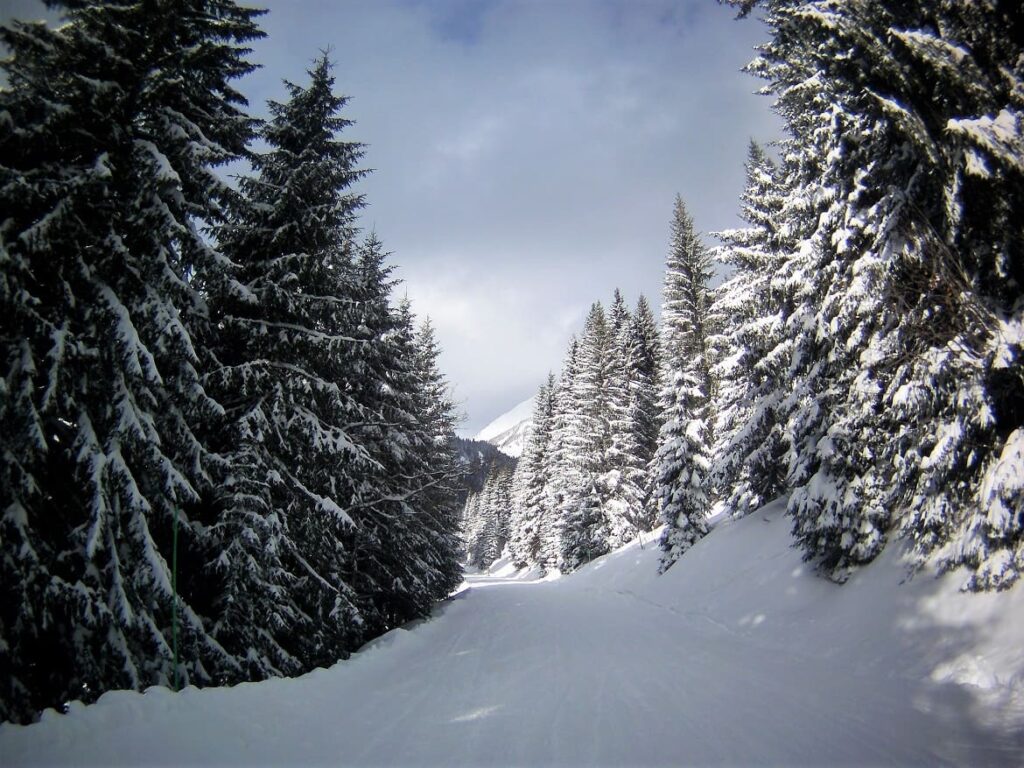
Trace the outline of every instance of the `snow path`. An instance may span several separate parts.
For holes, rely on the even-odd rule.
[[[802,572],[798,557],[772,525],[749,519],[716,531],[664,577],[652,576],[656,553],[628,547],[568,578],[531,582],[484,576],[468,576],[466,589],[443,605],[433,619],[390,633],[344,663],[297,678],[221,689],[109,693],[92,706],[73,705],[68,717],[49,713],[38,726],[0,726],[0,764],[186,765],[665,765],[1016,765],[1024,754],[1020,670],[1019,627],[992,619],[999,612],[1020,612],[1019,590],[974,600],[990,634],[965,657],[957,634],[922,627],[895,613],[900,605],[925,606],[944,582],[932,578],[893,590],[894,563],[880,563],[872,577],[840,588]],[[717,558],[760,551],[743,569]],[[984,694],[986,664],[996,664],[995,680]],[[877,610],[866,612],[860,601],[869,598]],[[864,634],[849,631],[854,619]]]

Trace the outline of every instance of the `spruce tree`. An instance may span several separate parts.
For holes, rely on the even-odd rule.
[[[750,68],[766,79],[793,137],[791,203],[799,244],[783,269],[792,277],[792,388],[786,399],[793,528],[806,553],[839,580],[854,566],[874,558],[894,528],[912,538],[922,555],[934,554],[943,564],[972,566],[975,586],[1007,587],[1019,576],[1023,536],[1020,516],[1012,512],[1023,494],[1019,462],[1024,376],[1019,339],[1008,331],[1021,318],[1021,242],[1014,229],[1024,198],[1021,115],[1021,11],[1001,3],[968,4],[858,0],[840,5],[820,1],[796,4],[779,0],[762,3],[773,38]]]
[[[625,349],[626,385],[628,390],[627,407],[620,436],[623,459],[621,470],[623,487],[628,489],[626,493],[627,505],[624,517],[634,535],[651,530],[656,523],[657,517],[651,513],[652,507],[650,500],[652,463],[656,454],[662,417],[657,386],[659,366],[659,350],[657,329],[653,315],[645,297],[641,294],[635,311],[621,334],[620,345]]]
[[[656,328],[645,299],[641,296],[635,318],[627,309],[620,293],[616,289],[610,316],[611,340],[607,347],[608,364],[607,411],[611,436],[606,458],[605,481],[608,498],[604,504],[609,525],[608,543],[610,548],[617,548],[651,527],[654,519],[649,514],[649,498],[648,468],[656,447],[658,425],[656,387]]]
[[[542,563],[553,563],[559,570],[563,570],[562,554],[567,512],[576,505],[582,496],[583,476],[580,459],[584,445],[584,435],[580,418],[581,404],[578,395],[577,381],[580,367],[579,342],[574,335],[570,340],[558,384],[553,406],[551,448],[548,457],[548,476],[552,479],[550,497],[552,523],[548,530],[548,536],[542,540]]]
[[[698,416],[706,399],[695,374],[680,371],[667,389],[668,402],[665,411],[665,422],[660,431],[659,446],[655,459],[654,502],[659,510],[664,527],[660,543],[663,550],[659,568],[664,573],[675,561],[708,532],[705,520],[710,503],[707,489],[710,465],[705,422]]]
[[[477,567],[477,560],[476,556],[477,546],[476,541],[480,517],[481,491],[472,491],[468,494],[463,506],[461,514],[461,540],[465,562],[473,567]]]
[[[0,94],[5,129],[0,134],[0,311],[3,317],[0,428],[5,444],[0,461],[0,540],[0,591],[0,717],[24,720],[41,708],[80,698],[89,701],[110,688],[207,681],[238,675],[237,661],[208,634],[203,622],[207,585],[195,577],[211,547],[206,527],[182,510],[210,489],[223,461],[197,435],[197,425],[218,417],[220,408],[202,388],[205,353],[194,341],[207,323],[205,303],[197,288],[229,281],[225,261],[202,231],[222,219],[232,193],[214,169],[245,154],[253,127],[231,82],[250,70],[245,43],[260,36],[253,11],[224,0],[162,3],[158,14],[148,4],[50,3],[64,14],[60,28],[14,22],[0,31],[10,55],[3,63],[9,84]]]
[[[428,595],[433,602],[447,597],[463,579],[458,560],[459,543],[458,534],[459,471],[455,441],[455,432],[457,421],[456,405],[451,395],[450,386],[439,368],[440,347],[436,340],[432,324],[427,317],[421,324],[415,340],[415,357],[417,380],[419,426],[423,433],[424,449],[422,459],[426,469],[423,489],[418,499],[425,545],[418,553],[428,570],[426,581]]]
[[[711,352],[709,338],[712,332],[708,283],[712,274],[709,254],[700,241],[682,199],[677,195],[671,227],[671,240],[664,285],[662,364],[664,422],[659,433],[659,446],[655,461],[652,502],[665,525],[661,543],[663,549],[662,570],[666,569],[707,530],[703,521],[709,510],[709,445],[713,389]]]
[[[447,494],[458,473],[452,456],[454,435],[442,436],[453,416],[450,402],[433,402],[447,388],[437,373],[435,347],[421,334],[417,343],[415,321],[407,300],[394,307],[390,300],[394,284],[382,244],[372,233],[358,249],[354,265],[354,344],[349,345],[347,390],[368,417],[353,425],[353,433],[368,458],[369,469],[362,473],[349,510],[354,523],[346,532],[342,543],[353,556],[347,576],[362,616],[364,632],[371,636],[428,613],[434,601],[447,595],[459,582],[457,512]]]
[[[573,426],[572,433],[576,441],[574,454],[571,459],[577,469],[574,487],[562,502],[562,569],[571,571],[608,551],[611,528],[609,503],[613,493],[613,484],[617,478],[611,465],[613,413],[610,406],[619,396],[613,389],[622,383],[615,376],[611,329],[602,305],[598,301],[591,306],[577,353],[578,369],[573,380],[574,413],[566,414]]]
[[[701,242],[693,221],[681,197],[676,195],[670,229],[670,245],[664,281],[662,315],[662,342],[665,385],[673,380],[675,371],[684,368],[694,374],[706,397],[711,397],[712,393],[710,337],[712,333],[710,321],[710,296],[708,285],[713,273],[710,254]]]
[[[550,467],[548,461],[552,438],[554,399],[556,384],[553,374],[549,374],[547,382],[541,387],[536,395],[532,421],[533,425],[526,448],[517,466],[515,475],[516,485],[512,514],[510,522],[510,550],[514,565],[521,568],[530,565],[543,565],[542,538],[544,525],[552,515],[549,503]]]
[[[360,618],[353,595],[342,576],[350,556],[338,544],[352,521],[345,509],[369,462],[349,428],[365,416],[344,386],[352,338],[351,254],[355,215],[363,200],[348,190],[363,173],[354,166],[362,153],[361,146],[337,138],[348,121],[338,115],[347,100],[335,94],[329,62],[322,55],[310,70],[308,87],[287,83],[290,98],[285,103],[269,102],[272,118],[262,132],[269,150],[251,159],[257,175],[239,182],[246,203],[220,234],[220,243],[233,262],[239,287],[218,294],[213,305],[218,323],[216,350],[220,366],[210,377],[210,388],[227,409],[224,427],[214,432],[233,465],[217,504],[217,530],[224,551],[210,566],[225,581],[214,635],[241,655],[248,653],[249,676],[306,670],[342,657],[359,635]]]
[[[512,503],[511,494],[513,467],[493,463],[481,493],[472,494],[466,506],[466,513],[468,534],[466,540],[469,563],[482,570],[487,569],[501,556],[509,542],[509,511]]]
[[[561,518],[559,504],[559,484],[557,456],[558,443],[557,420],[562,381],[549,377],[547,415],[549,436],[537,470],[544,480],[537,503],[542,511],[538,524],[538,551],[537,564],[546,571],[559,568],[561,545]]]
[[[716,234],[723,244],[715,253],[717,259],[735,268],[731,277],[715,293],[712,314],[721,319],[719,331],[711,340],[717,362],[713,375],[718,382],[713,481],[731,514],[738,516],[748,514],[786,491],[784,424],[780,424],[780,389],[788,386],[785,326],[788,310],[785,290],[777,281],[784,262],[784,250],[792,246],[786,235],[782,173],[757,143],[751,141],[746,167],[747,183],[742,198],[742,215],[749,226]]]
[[[619,336],[629,323],[631,316],[628,308],[620,290],[616,288],[613,293],[613,298],[608,315],[612,338],[618,338]]]

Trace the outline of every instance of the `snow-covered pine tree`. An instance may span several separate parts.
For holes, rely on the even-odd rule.
[[[514,467],[502,464],[493,464],[490,469],[483,490],[477,494],[472,494],[467,502],[465,515],[468,526],[468,534],[466,538],[469,564],[485,570],[506,551],[506,546],[509,542],[509,514],[512,502],[512,479]]]
[[[1024,484],[1021,462],[1024,380],[1020,334],[1024,254],[1018,226],[1024,194],[1021,10],[1008,4],[874,0],[785,2],[762,2],[773,38],[750,68],[767,79],[794,138],[800,182],[791,187],[812,215],[787,271],[808,289],[796,292],[792,317],[794,389],[790,397],[792,513],[797,535],[806,552],[838,579],[878,553],[893,525],[947,565],[966,564],[975,570],[974,586],[1008,586],[1021,572],[1024,522],[1019,513]]]
[[[425,437],[422,458],[426,471],[424,488],[417,501],[425,546],[417,553],[428,571],[424,581],[432,602],[449,596],[462,580],[459,556],[458,518],[459,514],[460,475],[455,444],[455,431],[458,418],[449,385],[439,368],[438,361],[441,351],[428,317],[421,323],[415,342],[419,425]]]
[[[479,518],[471,550],[472,557],[471,564],[485,571],[501,554],[501,529],[500,512],[498,498],[498,485],[496,481],[496,467],[493,466],[480,496]]]
[[[631,319],[631,315],[619,288],[615,288],[613,295],[613,299],[608,314],[608,320],[610,327],[610,334],[613,339],[617,339]]]
[[[221,552],[210,568],[225,585],[216,602],[215,636],[227,647],[246,657],[247,677],[305,671],[343,656],[362,634],[352,592],[341,576],[351,555],[339,547],[343,530],[353,523],[345,510],[368,467],[367,455],[354,440],[349,425],[365,417],[344,384],[353,343],[351,257],[355,215],[363,200],[349,189],[364,172],[356,168],[362,146],[338,139],[348,121],[338,115],[347,99],[336,95],[329,62],[323,55],[313,64],[306,87],[288,83],[289,100],[269,103],[271,118],[262,132],[269,149],[251,159],[257,176],[239,181],[246,202],[220,233],[219,244],[234,263],[238,285],[215,294],[213,305],[218,328],[215,344],[220,367],[209,377],[209,389],[226,408],[225,421],[212,432],[233,464],[213,511]]]
[[[676,196],[671,228],[670,250],[666,266],[662,318],[662,402],[665,420],[661,428],[655,466],[652,500],[665,526],[661,542],[663,553],[661,569],[666,570],[707,530],[703,522],[710,504],[708,486],[711,405],[713,390],[711,353],[709,339],[711,335],[709,281],[712,275],[710,256],[701,242],[681,197]]]
[[[616,358],[612,351],[615,340],[611,334],[611,328],[602,305],[595,301],[588,314],[577,353],[578,369],[573,379],[573,401],[577,409],[571,416],[577,452],[571,458],[577,467],[578,477],[573,492],[563,499],[561,556],[563,570],[571,571],[608,551],[611,529],[608,505],[617,475],[612,465],[612,402],[624,400],[614,390],[622,384],[614,369]]]
[[[510,553],[514,564],[520,568],[530,565],[542,565],[542,529],[552,516],[549,504],[549,488],[550,478],[547,473],[550,468],[547,460],[552,438],[554,400],[556,385],[554,375],[550,373],[547,382],[541,386],[536,396],[532,420],[533,426],[524,452],[515,470],[515,486],[510,521]]]
[[[642,412],[647,403],[641,404],[636,397],[644,395],[644,366],[653,351],[641,349],[647,342],[642,335],[617,288],[609,315],[609,342],[606,347],[607,391],[606,409],[610,438],[605,455],[602,483],[606,490],[606,498],[603,506],[608,523],[608,546],[614,549],[635,537],[646,525],[647,466],[653,454],[645,443],[644,424],[647,414]],[[653,391],[653,381],[648,378],[647,382]]]
[[[224,260],[201,230],[222,218],[231,191],[213,169],[244,154],[253,129],[230,82],[250,70],[245,43],[261,35],[254,20],[261,13],[225,0],[161,3],[158,13],[147,3],[51,2],[66,22],[58,28],[14,22],[0,31],[10,55],[2,62],[9,82],[0,93],[0,211],[0,293],[2,380],[0,387],[0,430],[5,444],[0,461],[0,605],[0,718],[26,720],[40,709],[74,699],[92,700],[105,690],[181,682],[201,683],[237,675],[237,661],[208,634],[201,615],[209,595],[199,573],[210,548],[206,530],[182,511],[212,485],[219,461],[196,436],[196,425],[217,417],[219,408],[200,385],[204,352],[193,343],[207,316],[197,287],[227,280]],[[174,668],[175,644],[183,661]]]
[[[496,481],[496,491],[495,495],[496,513],[498,524],[498,534],[499,556],[506,556],[508,552],[508,545],[510,537],[510,521],[512,506],[512,484],[514,468],[507,466],[501,466]]]
[[[706,398],[695,374],[678,370],[671,386],[666,388],[665,421],[660,431],[658,449],[654,462],[657,472],[654,478],[653,502],[660,511],[662,520],[665,524],[660,543],[663,551],[659,568],[662,573],[673,565],[692,545],[707,533],[705,521],[710,504],[708,492],[710,464],[705,423],[699,416],[705,406]]]
[[[394,308],[389,301],[394,284],[382,244],[372,233],[357,250],[353,278],[354,344],[349,345],[350,357],[345,361],[346,389],[368,417],[353,426],[352,433],[368,456],[369,470],[362,475],[349,510],[355,524],[346,531],[343,543],[353,555],[346,577],[356,596],[366,635],[372,636],[427,613],[434,601],[456,586],[458,569],[457,514],[447,514],[436,493],[456,481],[449,473],[448,445],[442,450],[436,439],[442,421],[451,417],[449,404],[433,404],[440,409],[431,416],[430,390],[442,383],[430,384],[427,360],[432,354],[417,345],[414,318],[407,301]]]
[[[709,282],[713,275],[711,255],[702,243],[689,213],[681,196],[677,195],[674,203],[672,220],[670,226],[670,243],[663,288],[662,323],[662,360],[666,383],[673,381],[676,370],[684,369],[694,373],[707,398],[713,392],[711,372],[712,363],[709,339],[711,335]]]
[[[787,240],[781,173],[759,145],[751,141],[746,166],[747,183],[742,198],[742,216],[749,226],[715,234],[724,244],[715,251],[716,259],[735,268],[731,278],[716,290],[711,314],[720,319],[718,332],[710,341],[717,361],[713,373],[718,385],[712,483],[732,514],[741,517],[786,492],[784,425],[779,423],[779,407],[783,389],[788,386],[785,328],[787,305],[777,280],[784,264],[783,249],[792,247]]]
[[[364,618],[374,635],[414,618],[424,615],[431,602],[426,581],[428,570],[416,552],[423,544],[420,498],[430,484],[430,469],[423,461],[424,435],[419,429],[418,375],[416,370],[413,313],[405,300],[396,308],[390,305],[390,267],[385,267],[382,246],[372,234],[365,244],[363,256],[365,294],[361,327],[367,342],[352,363],[365,365],[366,379],[357,384],[360,399],[374,418],[365,424],[364,438],[375,469],[365,477],[360,501],[352,513],[355,520],[356,588]]]
[[[534,525],[525,517],[526,501],[529,494],[528,485],[529,479],[525,459],[529,451],[531,439],[529,437],[512,473],[510,499],[508,555],[512,564],[519,568],[526,567],[530,561],[528,554],[533,548],[535,561],[537,547],[531,546],[540,539],[534,531]]]
[[[546,459],[548,466],[546,473],[551,480],[549,495],[552,524],[547,529],[547,536],[541,538],[542,566],[550,563],[562,570],[562,545],[565,528],[566,513],[582,496],[583,478],[580,461],[584,444],[583,428],[580,417],[581,409],[576,382],[579,372],[579,341],[574,335],[570,340],[554,399],[552,422],[551,448]]]
[[[630,528],[631,537],[650,530],[656,525],[657,516],[653,514],[650,501],[651,485],[651,466],[657,451],[658,437],[662,419],[657,386],[659,366],[659,356],[657,327],[646,297],[640,295],[635,311],[624,328],[620,343],[625,352],[626,380],[628,395],[626,412],[619,438],[623,446],[622,486],[628,490],[628,502],[624,518]]]
[[[465,500],[460,515],[460,524],[462,551],[465,563],[475,566],[475,539],[480,517],[480,510],[481,491],[470,491]]]

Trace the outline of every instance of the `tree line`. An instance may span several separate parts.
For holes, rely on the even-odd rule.
[[[0,92],[0,432],[0,719],[25,720],[72,699],[92,700],[109,688],[224,684],[301,673],[344,657],[368,639],[427,611],[460,582],[455,416],[430,323],[417,324],[408,304],[391,301],[395,281],[380,239],[358,232],[361,145],[340,138],[348,123],[325,55],[315,61],[304,84],[287,84],[287,99],[269,103],[269,119],[255,119],[231,83],[252,70],[247,44],[261,36],[257,12],[224,0],[163,0],[156,2],[52,2],[65,16],[63,26],[15,22],[1,29],[8,83]],[[233,161],[247,161],[252,170],[232,186],[221,169]]]
[[[570,570],[660,521],[663,570],[707,533],[706,518],[715,503],[740,517],[785,494],[796,543],[824,574],[840,583],[895,538],[908,540],[918,563],[967,568],[967,587],[1005,589],[1024,571],[1024,237],[1024,12],[1018,4],[877,0],[727,0],[743,16],[760,13],[771,36],[747,70],[763,79],[788,130],[771,154],[751,143],[741,211],[745,227],[718,233],[719,247],[705,248],[681,199],[674,206],[659,333],[647,346],[657,363],[631,382],[614,304],[610,323],[596,304],[579,341],[573,341],[559,380],[551,377],[538,394],[533,435],[516,472],[507,543],[514,562]],[[709,289],[714,260],[732,268],[724,285]],[[657,379],[659,398],[650,399],[651,376]],[[631,390],[648,393],[626,406]]]

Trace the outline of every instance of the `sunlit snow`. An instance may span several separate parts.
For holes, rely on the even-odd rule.
[[[0,751],[6,764],[396,765],[1017,765],[1024,750],[1024,589],[982,594],[959,593],[962,575],[908,577],[896,545],[840,587],[817,577],[791,546],[788,521],[776,503],[738,522],[723,521],[662,577],[657,577],[657,546],[631,544],[566,577],[547,581],[517,575],[502,561],[491,574],[477,574],[429,620],[387,634],[344,663],[297,678],[220,689],[107,693],[94,706],[73,705],[66,717],[49,711],[37,726],[0,726]]]

